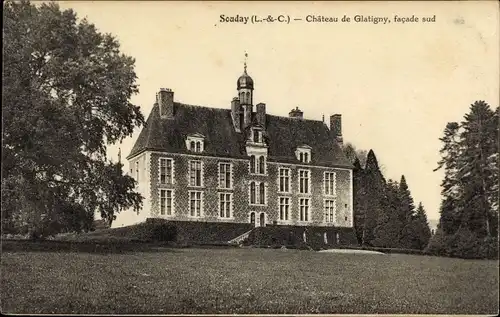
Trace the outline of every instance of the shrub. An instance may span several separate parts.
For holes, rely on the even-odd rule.
[[[434,235],[431,238],[428,245],[425,250],[426,254],[434,255],[449,256],[449,252],[447,248],[448,240],[447,236],[442,230],[438,229]]]
[[[499,247],[498,238],[496,237],[486,237],[482,242],[480,245],[479,249],[479,253],[481,257],[481,258],[494,259],[498,259],[499,257]]]
[[[451,237],[448,242],[448,249],[450,256],[454,257],[473,258],[480,258],[479,250],[480,246],[480,241],[473,232],[465,228],[461,228],[453,235]]]
[[[162,223],[158,224],[154,224],[152,230],[151,235],[151,239],[154,241],[168,242],[169,241],[175,241],[177,237],[177,227],[174,225],[169,224],[165,223]]]
[[[498,259],[498,241],[497,237],[490,237],[480,238],[468,229],[464,228],[460,228],[456,233],[447,235],[439,229],[431,239],[425,251],[427,253],[433,255],[446,256],[464,258],[489,259]]]

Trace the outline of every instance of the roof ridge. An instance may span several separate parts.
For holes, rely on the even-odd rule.
[[[326,124],[327,123],[321,120],[312,119],[304,118],[300,119],[287,117],[288,116],[284,116],[268,114],[266,115],[274,117],[281,119],[286,119],[300,121],[311,121],[315,122],[324,123]]]
[[[231,111],[231,109],[225,108],[221,108],[208,106],[204,106],[191,104],[180,102],[174,102],[174,104],[181,105],[179,106],[198,108],[202,108],[210,110],[227,111]],[[266,115],[269,116],[286,119],[293,120],[297,120],[296,118],[292,118],[285,116],[276,115],[267,113]],[[320,120],[305,118],[300,119],[303,121],[310,121],[315,122],[324,123],[327,124],[322,120]]]
[[[204,106],[189,104],[179,102],[175,102],[173,103],[179,106],[189,107],[198,108],[202,108],[210,110],[226,111],[230,111],[231,109],[224,108],[220,108],[214,107]]]

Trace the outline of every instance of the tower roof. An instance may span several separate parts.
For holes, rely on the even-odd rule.
[[[247,70],[247,64],[246,59],[248,56],[248,54],[246,52],[245,54],[244,71],[242,75],[238,78],[237,85],[237,89],[243,88],[254,89],[254,83],[252,78],[248,75]]]
[[[237,89],[243,88],[254,89],[254,83],[252,78],[247,74],[246,69],[243,74],[238,78],[237,85]]]

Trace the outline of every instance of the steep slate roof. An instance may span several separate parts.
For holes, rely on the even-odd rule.
[[[294,152],[298,146],[307,145],[311,147],[311,165],[341,166],[350,168],[353,167],[344,154],[338,143],[333,138],[327,126],[321,121],[302,119],[296,119],[271,115],[266,115],[266,130],[269,138],[268,142],[269,150],[269,160],[274,161],[293,163],[298,163]]]
[[[230,109],[222,109],[188,105],[174,102],[174,119],[161,119],[159,113],[159,106],[155,104],[128,158],[132,157],[146,150],[164,151],[178,153],[191,153],[186,147],[185,142],[187,135],[199,133],[205,136],[204,152],[199,155],[241,158],[247,158],[245,151],[245,134],[235,132],[232,121]],[[266,138],[268,145],[268,160],[286,163],[297,163],[295,152],[296,147],[306,144],[312,147],[311,154],[311,165],[319,165],[352,168],[352,164],[348,161],[340,147],[330,134],[328,127],[320,121],[302,119],[301,120],[271,115],[266,115]]]

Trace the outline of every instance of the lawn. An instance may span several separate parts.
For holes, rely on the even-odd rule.
[[[84,252],[19,251],[5,250],[2,254],[2,279],[1,304],[3,313],[116,314],[218,313],[303,314],[311,313],[374,314],[496,314],[498,310],[498,261],[468,260],[412,255],[390,254],[385,255],[321,253],[313,251],[239,248],[215,249],[165,249],[108,253]]]

